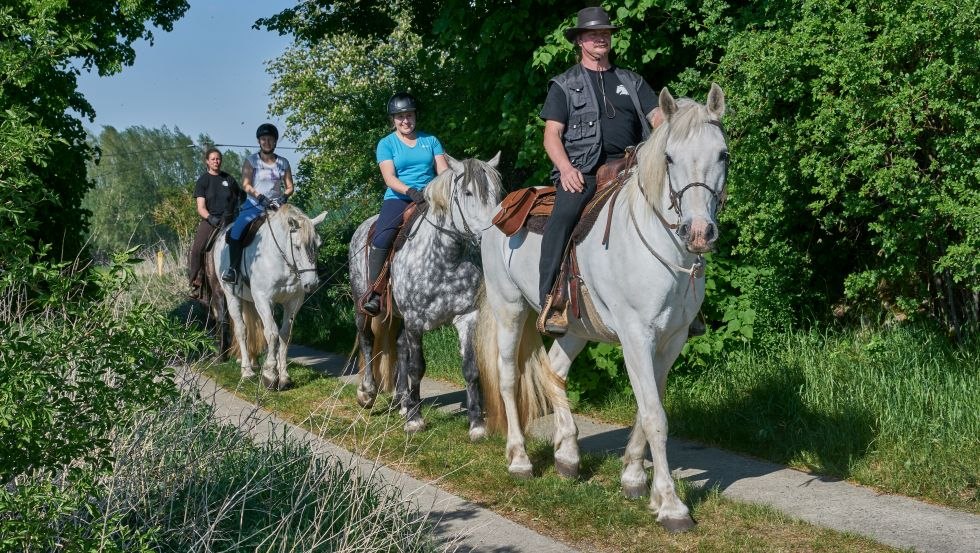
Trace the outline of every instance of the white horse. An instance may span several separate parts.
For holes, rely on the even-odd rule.
[[[725,110],[724,93],[713,84],[705,106],[685,98],[675,100],[665,88],[658,99],[666,120],[638,150],[638,166],[615,203],[607,203],[596,220],[602,223],[576,245],[579,269],[586,294],[582,294],[582,320],[571,317],[568,331],[547,353],[529,315],[538,308],[538,264],[541,237],[523,230],[509,238],[494,227],[483,234],[482,254],[487,294],[480,315],[478,358],[490,429],[507,432],[506,453],[511,475],[529,478],[533,468],[525,449],[523,433],[527,422],[550,407],[555,413],[554,451],[557,470],[564,476],[577,477],[579,462],[577,431],[563,386],[573,359],[590,341],[621,342],[628,376],[638,404],[636,421],[624,454],[621,484],[626,495],[635,498],[646,492],[647,475],[642,465],[648,443],[651,449],[654,473],[649,506],[669,531],[683,531],[695,526],[687,507],[677,496],[666,458],[667,420],[662,401],[668,372],[680,352],[703,299],[705,287],[702,254],[711,250],[719,234],[715,217],[724,200],[728,159],[726,139],[719,121]],[[603,244],[602,228],[610,220],[609,243]]]
[[[254,376],[255,360],[263,348],[259,338],[259,322],[267,353],[262,371],[262,383],[269,389],[281,390],[289,387],[291,383],[287,370],[287,350],[293,322],[306,294],[317,287],[316,256],[321,241],[314,227],[325,219],[326,211],[311,220],[298,208],[290,204],[285,204],[277,210],[270,212],[253,239],[243,252],[242,278],[235,284],[221,282],[241,354],[241,376],[246,379]],[[217,240],[212,254],[217,275],[223,273],[230,263],[223,231]],[[274,315],[274,303],[283,307],[282,325],[277,325]]]

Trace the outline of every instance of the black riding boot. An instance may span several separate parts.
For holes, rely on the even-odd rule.
[[[226,242],[229,248],[230,263],[228,268],[224,272],[221,277],[223,281],[230,283],[235,283],[238,279],[238,271],[240,268],[242,257],[243,249],[241,240],[236,240],[229,237]]]
[[[368,286],[373,287],[381,272],[389,253],[389,249],[385,249],[372,247],[369,253],[368,266]],[[364,311],[373,316],[380,314],[380,295],[372,291],[369,297],[364,303],[362,307]]]

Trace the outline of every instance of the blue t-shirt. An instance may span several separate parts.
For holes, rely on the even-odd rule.
[[[379,164],[384,161],[389,160],[393,161],[396,175],[407,186],[421,190],[436,176],[435,161],[435,156],[444,154],[443,148],[437,137],[421,131],[417,131],[417,141],[414,147],[407,146],[393,132],[381,139],[378,143],[376,151],[376,159]],[[409,199],[408,196],[396,193],[388,187],[383,199]]]

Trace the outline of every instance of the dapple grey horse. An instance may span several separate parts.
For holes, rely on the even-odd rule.
[[[524,447],[523,424],[549,407],[555,412],[554,456],[559,474],[576,477],[580,460],[576,430],[563,385],[572,361],[589,341],[618,342],[622,345],[628,376],[638,404],[635,426],[626,446],[621,484],[628,497],[646,493],[647,476],[642,465],[647,445],[651,448],[654,471],[649,506],[666,529],[677,532],[694,526],[687,506],[678,498],[666,459],[667,420],[662,401],[668,372],[687,339],[689,326],[701,306],[705,290],[703,253],[712,250],[719,234],[715,215],[724,202],[729,151],[720,121],[725,109],[724,94],[718,85],[712,85],[705,106],[685,98],[676,101],[665,88],[658,100],[666,120],[638,150],[638,167],[625,184],[617,203],[608,202],[598,214],[599,225],[576,246],[582,286],[582,319],[570,318],[569,330],[546,352],[529,316],[538,306],[538,266],[541,238],[524,230],[508,238],[494,227],[483,234],[482,247],[487,301],[481,306],[478,355],[490,429],[506,430],[508,470],[516,476],[530,477],[533,467]],[[604,244],[602,228],[609,221],[609,241]]]
[[[269,212],[250,245],[243,252],[243,278],[233,285],[220,280],[241,353],[241,377],[248,378],[254,376],[254,368],[257,355],[262,350],[261,335],[268,352],[261,372],[263,384],[270,389],[282,390],[292,385],[287,372],[287,350],[293,322],[306,294],[314,290],[318,283],[316,268],[316,254],[321,242],[314,227],[325,219],[326,211],[311,220],[299,208],[287,203],[275,211]],[[223,273],[230,263],[224,236],[222,232],[216,242],[212,252],[214,266],[217,274]],[[282,324],[278,328],[274,316],[274,303],[283,306]]]
[[[395,379],[396,399],[406,417],[405,431],[414,432],[424,429],[424,421],[420,414],[420,382],[426,370],[422,347],[422,333],[452,323],[459,335],[463,374],[465,378],[470,438],[476,441],[486,435],[482,404],[474,355],[474,332],[476,320],[476,304],[483,280],[478,247],[481,232],[489,225],[491,215],[501,196],[500,176],[496,169],[500,153],[488,162],[472,159],[458,161],[448,157],[449,167],[424,188],[428,211],[409,228],[405,245],[394,255],[390,271],[393,314],[388,320],[356,313],[361,380],[357,394],[359,404],[367,409],[373,406],[379,388],[389,392]],[[355,232],[349,248],[350,279],[354,298],[360,298],[367,289],[367,263],[365,251],[369,229],[377,216],[363,222]]]

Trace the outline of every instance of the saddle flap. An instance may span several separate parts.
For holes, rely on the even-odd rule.
[[[538,188],[530,187],[517,190],[507,195],[501,203],[500,209],[491,221],[507,236],[511,236],[525,226],[527,219],[531,216],[546,216],[550,214],[553,208],[555,195],[555,187],[546,187]]]

